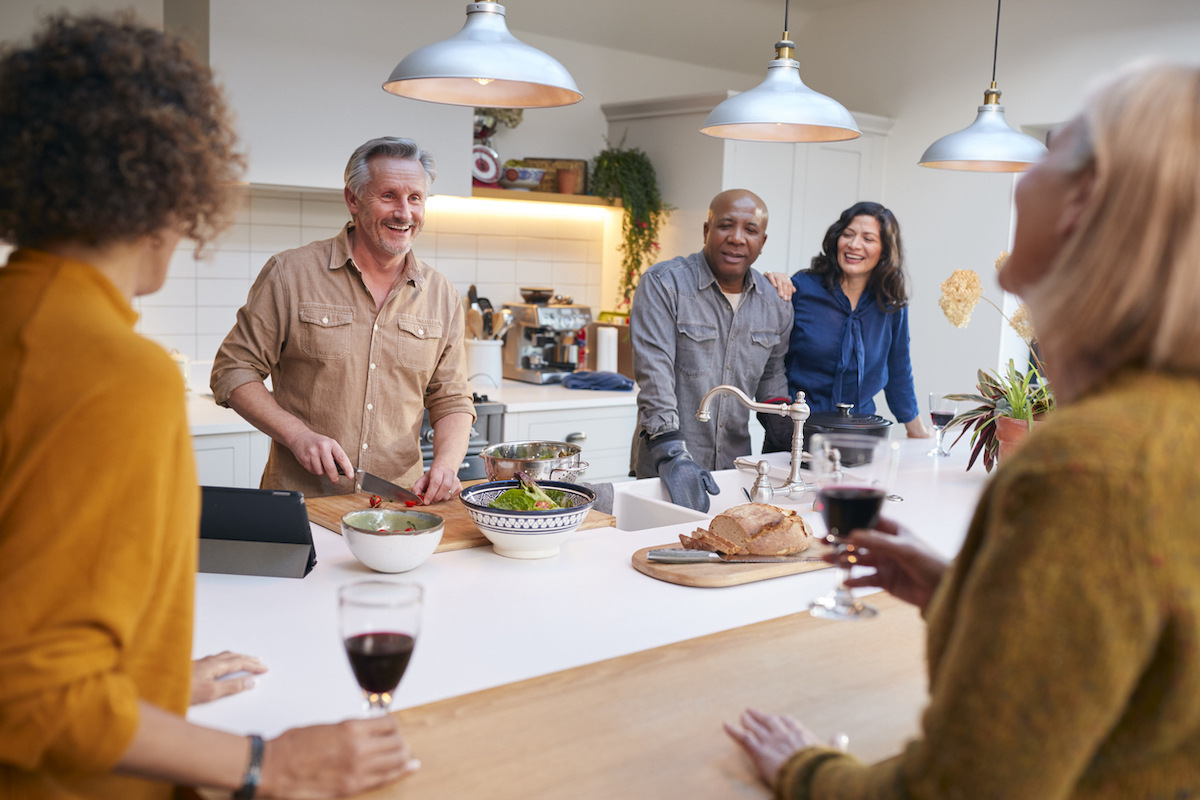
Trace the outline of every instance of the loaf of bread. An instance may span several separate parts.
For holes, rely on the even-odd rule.
[[[811,529],[797,512],[765,504],[744,504],[729,509],[712,520],[707,531],[699,528],[690,536],[681,533],[680,540],[684,548],[714,551],[727,555],[745,554],[767,556],[791,555],[806,550],[814,539]]]

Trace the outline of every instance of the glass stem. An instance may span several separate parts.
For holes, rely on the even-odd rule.
[[[939,426],[935,428],[935,447],[937,451],[942,451],[942,444],[944,431],[944,427]]]

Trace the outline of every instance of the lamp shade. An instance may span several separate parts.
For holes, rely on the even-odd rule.
[[[708,116],[700,132],[714,137],[753,141],[803,142],[827,142],[858,138],[861,134],[850,112],[838,102],[807,87],[800,78],[798,61],[790,58],[777,58],[769,62],[766,79],[756,87],[722,101]]]
[[[384,90],[396,95],[424,101],[455,105],[509,108],[537,108],[570,105],[583,99],[572,77],[562,64],[545,53],[516,39],[506,28],[504,6],[488,1],[467,4],[467,19],[462,29],[450,38],[415,50],[400,61],[383,86]]]
[[[1023,172],[1047,154],[1047,148],[1037,139],[1014,130],[1006,123],[1004,106],[993,103],[978,106],[978,114],[974,122],[967,128],[940,138],[928,147],[918,163],[922,166],[943,169],[984,172]]]

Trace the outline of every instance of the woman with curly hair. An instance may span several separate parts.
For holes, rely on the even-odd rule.
[[[30,798],[166,798],[176,783],[237,790],[237,796],[328,797],[370,789],[416,768],[394,722],[387,718],[292,730],[266,743],[188,724],[183,715],[195,690],[190,659],[200,501],[180,373],[161,347],[135,334],[132,298],[161,288],[172,252],[185,234],[203,247],[231,220],[230,188],[242,169],[224,102],[209,73],[180,41],[126,19],[57,16],[46,23],[30,46],[0,53],[0,237],[18,246],[0,273],[0,669],[0,796]],[[236,660],[222,670],[256,667]]]
[[[786,299],[792,299],[795,315],[786,366],[791,397],[803,390],[812,412],[835,411],[838,404],[851,404],[859,413],[875,413],[874,395],[884,390],[890,410],[905,426],[909,437],[925,438],[931,435],[922,422],[914,390],[909,347],[906,281],[899,223],[890,210],[877,202],[860,202],[845,210],[825,234],[821,252],[812,259],[810,269],[796,273],[790,280],[780,272],[765,275]]]
[[[930,700],[918,736],[892,758],[871,765],[824,746],[795,719],[752,711],[728,729],[781,799],[1039,798],[1109,800],[1200,797],[1200,539],[1195,533],[1200,511],[1200,152],[1200,67],[1160,64],[1123,73],[1084,100],[1085,111],[1052,137],[1048,155],[1022,178],[1015,192],[1017,223],[1011,256],[1000,271],[1000,284],[1027,301],[1060,406],[994,474],[979,503],[960,553],[951,565],[892,523],[851,535],[858,562],[877,570],[850,581],[854,586],[879,586],[920,608],[926,621]]]

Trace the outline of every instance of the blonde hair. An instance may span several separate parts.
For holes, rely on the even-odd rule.
[[[1085,151],[1073,166],[1079,174],[1094,171],[1092,191],[1076,227],[1043,280],[1029,293],[1041,341],[1051,359],[1060,360],[1056,389],[1062,397],[1071,398],[1119,368],[1129,366],[1200,375],[1200,67],[1158,64],[1138,67],[1116,77],[1096,93],[1081,116],[1085,130],[1074,145]]]

